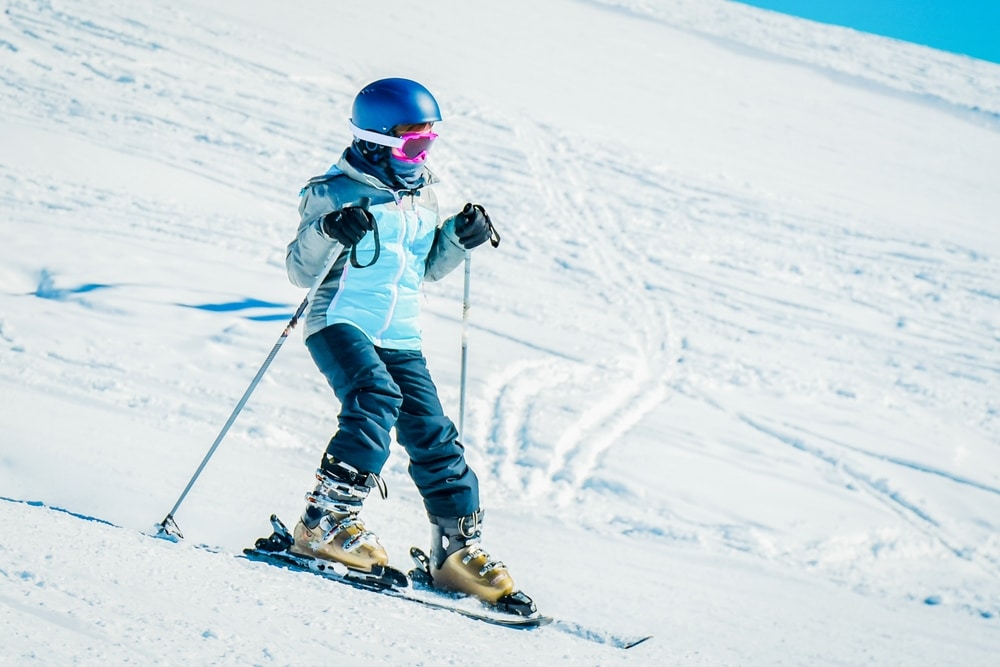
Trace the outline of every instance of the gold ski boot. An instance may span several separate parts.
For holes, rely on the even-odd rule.
[[[430,516],[432,527],[432,542],[427,571],[434,586],[441,589],[472,595],[495,607],[508,612],[526,616],[536,612],[535,605],[528,596],[517,590],[513,579],[503,563],[490,557],[480,544],[483,511],[479,510],[469,516],[453,518]]]
[[[291,553],[342,563],[350,568],[370,572],[374,566],[388,565],[388,555],[375,534],[367,529],[358,515],[371,488],[377,487],[385,497],[385,485],[379,477],[372,473],[363,473],[342,462],[336,462],[316,471],[317,487],[306,496],[307,508],[293,531],[294,543],[288,548]]]

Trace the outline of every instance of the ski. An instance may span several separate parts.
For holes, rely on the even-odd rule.
[[[415,603],[428,608],[454,613],[470,619],[502,627],[517,629],[533,629],[553,623],[553,618],[537,613],[527,616],[469,609],[440,599],[433,599],[411,592],[409,576],[401,571],[391,567],[374,567],[370,573],[351,569],[341,564],[300,555],[288,551],[292,538],[286,526],[273,514],[270,519],[274,531],[271,536],[257,540],[255,547],[244,549],[244,558],[296,571],[300,571],[320,576],[328,580],[349,585],[355,588]],[[437,595],[424,587],[420,588],[428,594]]]
[[[315,559],[299,559],[290,554],[267,552],[249,548],[244,550],[244,558],[295,571],[318,575],[328,580],[349,585],[356,588],[419,604],[425,607],[454,613],[472,619],[503,627],[522,629],[537,628],[551,623],[553,619],[543,615],[530,617],[506,616],[496,616],[449,604],[445,602],[428,599],[407,593],[405,589],[393,586],[387,586],[355,578],[336,567],[317,566]]]
[[[630,649],[651,639],[652,635],[624,636],[587,627],[580,624],[538,613],[527,596],[522,602],[517,593],[510,595],[504,606],[513,611],[505,612],[500,609],[488,609],[476,610],[462,605],[463,599],[433,588],[429,572],[429,559],[423,551],[415,547],[409,551],[417,566],[408,573],[389,567],[375,567],[371,573],[353,570],[341,564],[295,554],[287,551],[293,542],[291,534],[277,516],[272,515],[270,520],[273,532],[269,537],[258,539],[253,548],[244,549],[244,558],[296,571],[317,575],[331,581],[421,605],[427,608],[450,612],[474,620],[506,628],[528,630],[545,626],[581,639],[622,649]]]

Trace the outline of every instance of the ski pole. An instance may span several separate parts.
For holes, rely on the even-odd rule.
[[[468,349],[468,327],[470,306],[471,262],[471,252],[467,251],[465,255],[464,268],[464,289],[462,318],[461,341],[460,401],[459,412],[459,441],[464,443],[464,429]]]
[[[288,336],[314,297],[320,286],[332,268],[339,255],[340,245],[336,244],[331,250],[322,270],[320,271],[306,296],[295,312],[229,417],[192,477],[168,514],[159,524],[155,524],[158,529],[157,536],[169,538],[174,537],[183,539],[183,535],[173,517],[240,413]],[[360,203],[361,207],[367,209],[371,198],[363,197]]]
[[[323,270],[290,320],[227,420],[195,472],[170,511],[161,523],[155,525],[158,529],[157,536],[163,537],[172,536],[184,538],[174,519],[174,515],[182,503],[240,413],[288,336],[297,323],[298,319],[304,312],[319,286],[332,266],[338,254],[332,251]],[[338,245],[334,250],[340,249]]]
[[[469,313],[471,305],[471,252],[466,250],[464,266],[464,286],[461,343],[460,399],[459,414],[459,441],[464,443],[464,430],[466,395],[468,352],[468,335]],[[492,247],[497,248],[500,242],[500,237],[487,213],[482,206],[469,204],[465,208],[473,207],[479,210],[485,218],[489,233],[489,241]]]

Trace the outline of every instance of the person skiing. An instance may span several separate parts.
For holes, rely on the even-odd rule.
[[[442,222],[431,186],[437,179],[424,163],[437,134],[432,131],[442,114],[435,98],[420,82],[392,77],[367,84],[354,98],[350,125],[354,139],[330,170],[309,180],[300,193],[300,222],[295,239],[287,246],[286,265],[290,281],[301,288],[313,285],[332,251],[339,254],[330,272],[322,281],[305,316],[304,337],[309,354],[339,400],[338,427],[320,460],[315,488],[306,495],[306,507],[293,532],[293,553],[338,562],[365,573],[388,564],[388,554],[379,539],[358,516],[371,489],[388,494],[380,473],[389,456],[391,428],[410,457],[409,473],[420,493],[431,524],[432,539],[427,572],[436,587],[473,595],[488,603],[514,611],[535,610],[528,597],[518,591],[505,564],[492,558],[481,546],[482,517],[477,476],[467,463],[455,424],[445,415],[421,350],[420,293],[423,280],[439,280],[463,262],[466,253],[488,241],[499,242],[485,208],[472,203]]]

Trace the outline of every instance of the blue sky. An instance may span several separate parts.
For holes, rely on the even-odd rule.
[[[1000,63],[1000,0],[738,0],[746,4],[822,22],[845,26],[859,30],[913,42],[993,62]]]

